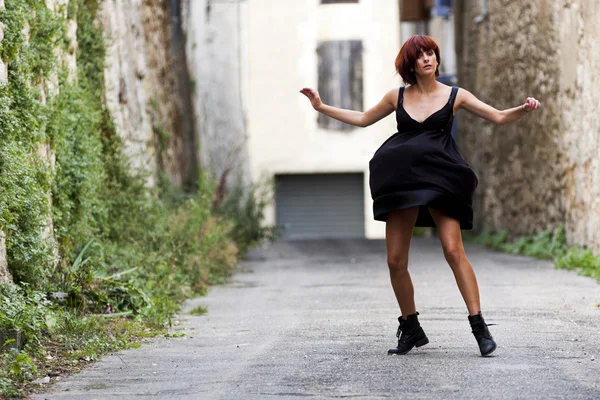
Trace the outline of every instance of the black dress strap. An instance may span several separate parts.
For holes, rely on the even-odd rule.
[[[397,103],[397,109],[403,101],[403,94],[405,87],[406,86],[401,86],[399,89],[399,93]]]
[[[451,94],[449,100],[450,105],[453,110],[454,106],[454,105],[457,94],[459,88],[455,86],[453,86],[451,92]]]

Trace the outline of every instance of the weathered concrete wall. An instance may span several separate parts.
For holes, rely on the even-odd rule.
[[[565,187],[563,196],[566,210],[565,222],[570,242],[579,245],[589,245],[600,251],[600,172],[600,118],[598,114],[598,105],[600,101],[600,26],[600,8],[596,0],[560,1],[556,8],[558,34],[560,39],[559,56],[561,72],[558,101],[562,123],[562,149],[564,156]]]
[[[107,106],[112,114],[119,133],[125,140],[125,151],[131,158],[132,166],[150,172],[149,184],[153,185],[158,169],[164,170],[175,184],[184,185],[195,173],[196,167],[187,150],[193,137],[186,129],[188,121],[193,120],[192,112],[185,113],[185,100],[180,95],[181,85],[189,85],[188,81],[181,82],[178,65],[186,66],[185,60],[178,59],[172,51],[171,11],[168,0],[112,0],[102,2],[101,21],[108,42],[105,77]]]
[[[200,141],[200,163],[203,169],[210,171],[219,177],[226,171],[239,173],[248,171],[247,141],[246,132],[246,70],[247,10],[249,6],[246,2],[220,2],[208,0],[195,0],[186,2],[186,22],[185,27],[188,39],[187,51],[190,56],[189,65],[195,83],[194,104]]]
[[[141,0],[116,0],[102,2],[101,22],[107,38],[107,49],[105,75],[106,93],[106,104],[111,113],[119,133],[125,140],[125,152],[132,158],[133,167],[147,169],[151,173],[150,184],[154,184],[154,178],[156,174],[156,166],[154,162],[156,154],[151,117],[147,110],[151,96],[144,88],[144,80],[148,72],[144,39],[144,34],[140,10]]]
[[[598,137],[600,125],[595,108],[600,100],[600,71],[594,67],[600,60],[597,41],[600,37],[598,25],[594,23],[600,15],[593,0],[554,1],[542,0],[526,3],[508,0],[489,2],[489,15],[478,25],[473,20],[481,13],[479,1],[467,0],[455,4],[456,32],[459,84],[493,106],[502,109],[522,104],[527,96],[534,96],[542,102],[542,109],[512,125],[496,126],[463,112],[459,114],[459,145],[480,179],[476,202],[476,227],[480,229],[507,230],[518,236],[552,228],[564,223],[570,243],[600,248],[600,239],[596,227],[600,221],[598,154]]]

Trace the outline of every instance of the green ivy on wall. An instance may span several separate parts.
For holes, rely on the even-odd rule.
[[[137,187],[137,196],[146,197],[142,180],[130,173],[121,151],[122,145],[104,103],[104,70],[105,48],[101,28],[95,21],[99,0],[70,0],[67,9],[54,13],[47,8],[44,0],[6,0],[5,8],[0,14],[6,30],[0,53],[8,68],[8,84],[0,88],[0,226],[6,235],[9,266],[16,283],[24,282],[38,289],[52,289],[57,276],[72,263],[78,253],[88,241],[95,239],[96,263],[102,263],[101,241],[114,233],[112,214],[123,212],[114,208],[124,196],[124,187]],[[77,69],[75,79],[69,79],[67,69],[57,57],[57,48],[67,53],[66,20],[70,18],[77,20]],[[53,169],[41,155],[49,144],[56,162]],[[50,220],[57,243],[58,260],[45,231],[49,230]],[[58,90],[51,93],[47,85],[53,80],[58,81]]]
[[[245,190],[231,191],[219,209],[213,207],[214,182],[207,176],[196,193],[184,193],[159,177],[159,187],[147,188],[147,177],[132,170],[122,150],[123,145],[105,103],[105,48],[102,28],[97,22],[99,0],[70,0],[67,8],[54,14],[47,9],[44,0],[5,0],[6,8],[0,14],[6,33],[0,52],[9,69],[9,82],[0,91],[0,227],[6,235],[9,268],[16,283],[26,283],[32,289],[49,294],[61,292],[66,294],[65,304],[83,314],[101,312],[105,309],[141,314],[164,321],[173,311],[176,303],[192,293],[202,293],[210,282],[219,281],[230,274],[240,250],[244,252],[252,245],[271,235],[271,231],[260,224],[266,202],[245,194]],[[77,21],[77,69],[72,77],[58,54],[67,52],[71,38],[66,37],[67,18]],[[53,162],[40,154],[49,150],[52,154]],[[58,90],[49,90],[49,83],[58,86]],[[123,279],[106,278],[123,275]],[[166,131],[155,135],[169,135]]]
[[[4,10],[0,11],[0,18],[4,25],[4,38],[1,43],[0,56],[7,65],[8,73],[8,83],[0,88],[0,225],[5,232],[9,265],[15,281],[29,283],[37,287],[45,280],[52,264],[51,250],[42,236],[50,213],[48,198],[50,187],[50,176],[48,167],[38,153],[39,148],[47,142],[47,129],[50,107],[41,102],[44,81],[56,68],[55,48],[64,39],[64,25],[59,17],[50,12],[42,0],[6,0]]]
[[[0,283],[0,331],[18,331],[26,340],[23,348],[0,353],[0,392],[5,396],[24,396],[29,382],[53,369],[72,368],[74,359],[94,359],[103,352],[129,346],[132,338],[147,333],[147,328],[162,329],[187,296],[205,293],[208,284],[222,281],[232,273],[241,253],[270,234],[261,224],[265,202],[243,192],[230,192],[218,210],[213,207],[215,182],[207,176],[194,193],[182,192],[159,175],[159,187],[147,188],[146,177],[132,171],[122,150],[123,146],[105,102],[105,47],[102,29],[96,17],[101,0],[69,0],[67,8],[53,13],[46,8],[45,0],[5,0],[5,9],[0,12],[5,35],[0,48],[0,55],[8,67],[8,83],[0,87],[0,229],[5,233],[9,266],[16,284]],[[77,70],[69,73],[60,55],[68,53],[71,39],[67,37],[67,18],[77,22]],[[170,133],[156,119],[155,136],[166,147]],[[53,357],[50,361],[46,356],[51,346]]]

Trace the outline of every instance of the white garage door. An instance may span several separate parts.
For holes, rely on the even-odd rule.
[[[364,174],[295,174],[293,175],[276,175],[276,220],[277,226],[283,238],[290,239],[336,238],[361,238],[365,236],[364,219]]]

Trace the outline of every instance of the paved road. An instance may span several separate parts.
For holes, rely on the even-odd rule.
[[[207,297],[194,300],[186,304],[180,323],[187,337],[156,340],[142,347],[106,357],[83,372],[54,385],[51,393],[33,397],[37,399],[132,399],[143,398],[174,399],[288,399],[307,398],[414,399],[600,399],[600,284],[570,272],[554,270],[550,263],[490,252],[478,246],[468,246],[468,254],[478,273],[487,323],[497,323],[490,329],[499,344],[495,357],[481,358],[470,331],[465,309],[449,268],[444,262],[438,242],[433,239],[415,239],[411,253],[411,266],[422,323],[431,343],[404,356],[387,356],[387,349],[395,344],[397,310],[388,280],[383,241],[361,241],[281,242],[266,250],[253,253],[242,265],[248,271],[237,274],[228,285],[212,288]],[[201,304],[208,306],[209,314],[198,317],[185,315],[185,311]]]

